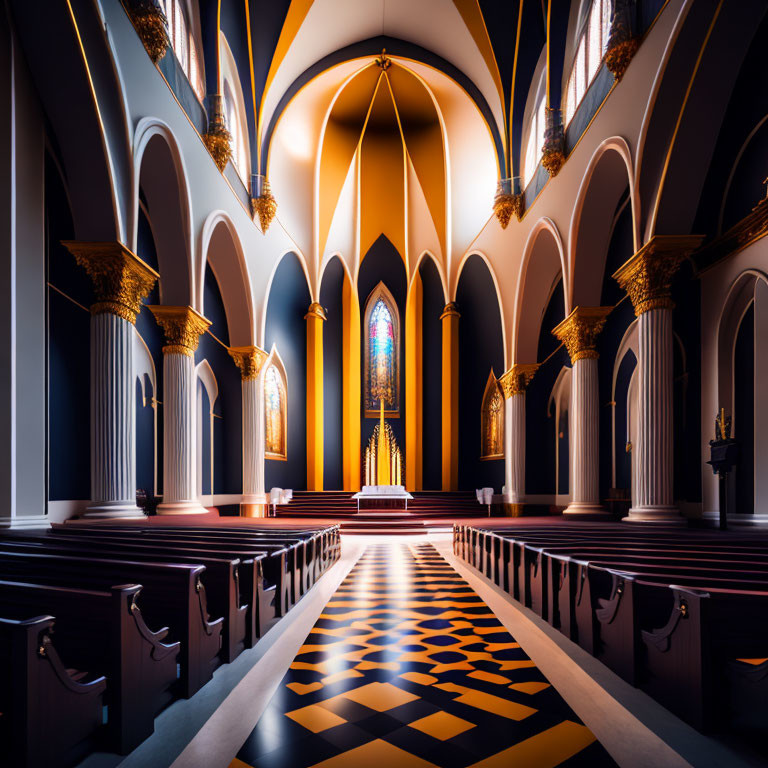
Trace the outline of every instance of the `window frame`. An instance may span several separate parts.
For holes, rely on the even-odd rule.
[[[505,404],[503,392],[492,368],[491,369],[482,398],[481,407],[481,422],[480,435],[481,441],[479,457],[481,461],[501,460],[505,459],[504,452]],[[490,404],[496,396],[501,401],[500,429],[496,446],[498,450],[493,453],[486,453],[488,432],[490,423]]]
[[[287,379],[284,367],[279,357],[275,355],[267,364],[264,373],[264,444],[265,460],[287,461],[287,441],[288,437],[287,412],[287,404],[288,396]],[[281,451],[273,451],[268,449],[267,437],[268,415],[267,392],[267,382],[269,374],[272,369],[276,371],[278,387],[280,398],[281,432]]]

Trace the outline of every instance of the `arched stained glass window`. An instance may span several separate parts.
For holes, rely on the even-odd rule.
[[[383,399],[385,415],[389,417],[399,417],[400,406],[399,373],[400,342],[399,335],[399,318],[396,302],[384,284],[380,282],[369,297],[366,307],[365,318],[365,356],[364,391],[365,413],[366,417],[375,417],[379,415],[381,402]]]
[[[500,387],[492,369],[491,369],[483,398],[481,416],[481,459],[499,459],[504,457],[504,398]]]
[[[286,390],[284,376],[277,364],[273,363],[267,369],[265,376],[264,390],[265,408],[265,449],[266,459],[287,459],[286,442]]]

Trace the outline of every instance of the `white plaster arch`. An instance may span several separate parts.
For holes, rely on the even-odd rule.
[[[567,268],[565,247],[556,224],[549,217],[543,217],[538,220],[530,230],[523,249],[523,254],[520,264],[519,275],[515,288],[513,323],[511,338],[512,346],[510,357],[512,361],[522,363],[533,363],[537,360],[522,360],[518,359],[520,352],[519,336],[526,299],[526,291],[528,272],[533,261],[533,255],[540,237],[550,235],[554,243],[559,259],[560,273],[563,279],[564,295],[564,312],[567,316],[570,307],[569,286],[566,278]],[[543,315],[551,295],[551,290],[557,275],[553,273],[551,280],[543,280],[534,282],[541,291],[546,290],[545,303],[541,304],[539,318]]]
[[[593,203],[601,208],[601,219],[613,224],[615,207],[602,201],[612,194],[617,203],[622,190],[628,185],[630,195],[634,253],[638,250],[640,239],[640,215],[638,198],[635,193],[635,180],[631,150],[626,140],[619,136],[611,136],[601,142],[592,155],[580,183],[570,222],[568,241],[568,262],[567,280],[569,300],[568,305],[569,313],[578,304],[579,299],[576,282],[577,272],[585,266],[576,263],[580,246],[594,252],[595,244],[582,244],[580,237],[584,235],[586,203],[595,184],[596,171],[603,165],[603,160],[611,153],[616,153],[623,163],[626,172],[625,176],[615,169],[608,179],[601,177],[599,193],[603,199],[600,203]],[[604,252],[599,256],[606,256],[609,244],[610,226],[603,233],[590,232],[591,237],[604,234],[606,241],[599,245]],[[587,227],[590,223],[594,226],[594,222],[586,222]],[[603,274],[598,277],[602,283]]]
[[[244,249],[234,222],[226,211],[219,209],[208,214],[200,231],[199,244],[195,260],[196,292],[194,308],[202,313],[204,309],[204,289],[206,264],[210,263],[219,285],[228,321],[230,342],[234,346],[242,346],[251,344],[256,335],[252,282]],[[235,270],[230,271],[221,256],[209,259],[209,248],[216,229],[220,225],[225,227],[231,239],[237,264]],[[243,322],[247,323],[245,330],[240,326]]]
[[[416,275],[422,263],[425,259],[430,259],[436,267],[442,287],[444,303],[448,304],[448,293],[447,280],[443,265],[431,250],[425,250],[421,252],[416,261],[408,282],[406,304],[414,284]]]
[[[195,283],[192,226],[192,199],[189,188],[187,168],[177,139],[171,127],[161,119],[154,117],[145,117],[138,121],[134,135],[133,154],[133,174],[131,196],[131,223],[129,247],[134,253],[137,247],[140,180],[143,163],[144,154],[150,141],[156,136],[162,138],[169,151],[176,175],[176,182],[178,187],[181,222],[186,258],[186,266],[190,283],[187,303],[192,305],[195,299]],[[161,257],[158,248],[158,263]]]

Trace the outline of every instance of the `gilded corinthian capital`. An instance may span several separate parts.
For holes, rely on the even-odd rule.
[[[613,307],[576,307],[569,316],[553,329],[552,333],[565,344],[572,363],[580,359],[598,359],[597,347],[597,339],[605,324],[608,315]]]
[[[229,353],[234,360],[240,370],[243,381],[256,379],[268,357],[268,353],[256,346],[229,347]]]
[[[84,268],[92,280],[96,301],[91,307],[91,313],[95,315],[107,313],[116,315],[134,324],[141,309],[143,299],[152,291],[159,274],[119,242],[70,241],[62,241],[63,245],[72,253],[78,265]]]
[[[304,319],[314,318],[318,318],[324,321],[327,320],[327,315],[326,317],[325,311],[321,304],[317,302],[312,302],[309,307]]]
[[[183,354],[192,357],[197,348],[201,334],[207,330],[211,323],[203,316],[189,306],[150,305],[149,307],[159,325],[163,328],[167,344],[163,348],[163,354]]]
[[[614,273],[613,277],[628,294],[637,316],[654,309],[670,309],[674,307],[671,295],[671,287],[672,279],[684,260],[698,247],[703,240],[703,236],[668,236],[656,235]]]
[[[505,400],[515,395],[524,394],[539,367],[539,364],[515,364],[506,372],[500,377],[499,381]]]

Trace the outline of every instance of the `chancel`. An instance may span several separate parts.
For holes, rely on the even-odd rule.
[[[768,2],[759,0],[4,0],[0,23],[1,134],[0,239],[0,765],[15,768],[390,768],[768,766],[768,408],[761,388],[768,375],[768,88]]]

